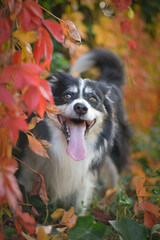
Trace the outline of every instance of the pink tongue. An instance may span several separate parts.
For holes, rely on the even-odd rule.
[[[68,122],[68,124],[70,131],[70,140],[67,147],[67,152],[70,156],[72,158],[77,161],[83,160],[85,158],[86,154],[86,150],[84,142],[84,135],[86,127],[86,126],[85,122],[79,124],[75,124],[72,122]]]

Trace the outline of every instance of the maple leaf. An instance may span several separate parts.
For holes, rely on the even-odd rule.
[[[63,34],[61,25],[59,24],[55,21],[47,19],[44,19],[42,22],[51,34],[53,38],[57,39],[55,40],[61,43],[65,42],[64,41],[64,36]]]
[[[30,194],[31,196],[34,195],[39,195],[42,200],[46,205],[47,206],[48,206],[49,198],[48,200],[47,194],[45,182],[43,176],[39,173],[37,173],[37,175],[34,181],[32,186],[32,190]]]
[[[14,215],[14,224],[17,230],[18,234],[21,234],[22,228],[22,226],[31,234],[33,235],[35,233],[36,227],[36,222],[34,218],[28,213],[26,212],[22,212],[22,207],[20,206],[18,206]]]
[[[16,209],[17,205],[17,199],[21,201],[22,201],[22,195],[19,189],[16,178],[15,178],[14,174],[18,168],[18,165],[16,159],[4,157],[0,159],[0,199],[0,204],[1,206],[5,199],[13,209]]]

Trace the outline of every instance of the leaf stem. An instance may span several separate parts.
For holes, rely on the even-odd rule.
[[[41,8],[49,14],[58,20],[61,21],[61,19],[56,16],[48,10],[43,7],[40,5]]]

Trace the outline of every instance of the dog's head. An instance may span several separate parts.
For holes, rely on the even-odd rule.
[[[86,155],[86,150],[85,141],[91,141],[94,136],[99,134],[102,130],[103,123],[108,117],[108,123],[113,121],[110,119],[113,118],[112,107],[111,107],[109,99],[106,97],[109,90],[106,86],[101,83],[87,79],[75,78],[69,74],[63,73],[58,73],[48,79],[52,88],[55,103],[61,114],[57,115],[57,118],[61,126],[61,129],[66,138],[67,144],[67,152],[73,159],[78,161],[84,159]]]

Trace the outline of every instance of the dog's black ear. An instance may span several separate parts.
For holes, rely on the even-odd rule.
[[[51,86],[51,87],[56,83],[58,82],[58,78],[54,75],[50,76],[46,79],[49,83]]]

